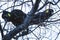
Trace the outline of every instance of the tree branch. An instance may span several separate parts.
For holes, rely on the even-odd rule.
[[[57,0],[59,1],[55,2],[55,4],[51,2],[47,2],[41,7],[36,11],[39,11],[43,8],[48,4],[57,5],[57,3],[60,2],[60,0]]]

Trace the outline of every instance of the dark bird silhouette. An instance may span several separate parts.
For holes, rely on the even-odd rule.
[[[20,10],[16,9],[17,10],[12,10],[11,12],[5,11],[3,11],[2,18],[6,21],[11,22],[16,26],[17,26],[23,23],[24,20],[26,16],[26,14]]]
[[[31,21],[31,25],[36,24],[40,24],[38,23],[43,22],[53,15],[53,11],[54,13],[53,9],[46,9],[45,11],[41,12],[38,13],[34,15],[33,19]]]
[[[25,18],[26,18],[26,14],[20,10],[16,9],[14,10],[13,10],[10,12],[4,10],[2,16],[3,19],[8,22],[11,22],[17,27],[22,24]],[[27,35],[28,33],[28,29],[24,30],[23,29],[20,35],[21,36]]]

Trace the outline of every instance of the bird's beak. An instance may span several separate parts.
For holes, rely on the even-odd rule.
[[[8,16],[11,17],[11,15],[12,14],[8,13]]]
[[[49,11],[48,8],[45,12],[46,13],[50,12]]]

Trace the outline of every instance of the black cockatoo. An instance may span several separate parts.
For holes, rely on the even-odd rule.
[[[3,12],[2,17],[5,21],[10,22],[11,22],[16,26],[17,26],[23,23],[24,20],[26,16],[26,14],[20,10],[16,9],[14,10],[10,11],[12,12],[4,11]]]
[[[17,27],[22,24],[26,16],[26,14],[20,10],[16,9],[14,10],[13,10],[10,12],[4,10],[2,16],[3,19],[8,22],[11,22]],[[21,36],[23,36],[28,34],[28,29],[25,29],[24,31],[23,29],[20,35]]]
[[[41,23],[39,22],[43,22],[47,19],[52,16],[54,11],[52,10],[54,9],[46,9],[45,11],[37,13],[38,14],[35,14],[31,22],[31,25]]]

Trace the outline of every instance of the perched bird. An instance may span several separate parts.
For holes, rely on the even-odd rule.
[[[43,22],[53,15],[53,11],[54,13],[53,9],[46,9],[45,11],[37,13],[38,14],[35,14],[31,22],[32,26],[34,24],[40,24],[38,23]]]
[[[23,23],[24,20],[26,16],[26,14],[20,10],[16,9],[14,10],[10,11],[12,12],[4,11],[3,12],[2,17],[5,21],[10,22],[11,22],[16,26],[17,26]]]
[[[8,22],[11,22],[17,27],[22,24],[25,18],[26,18],[26,15],[23,11],[16,9],[14,10],[13,10],[10,12],[4,10],[2,16],[3,19]],[[27,35],[28,33],[28,27],[27,29],[23,31],[23,29],[20,35],[21,36]]]

